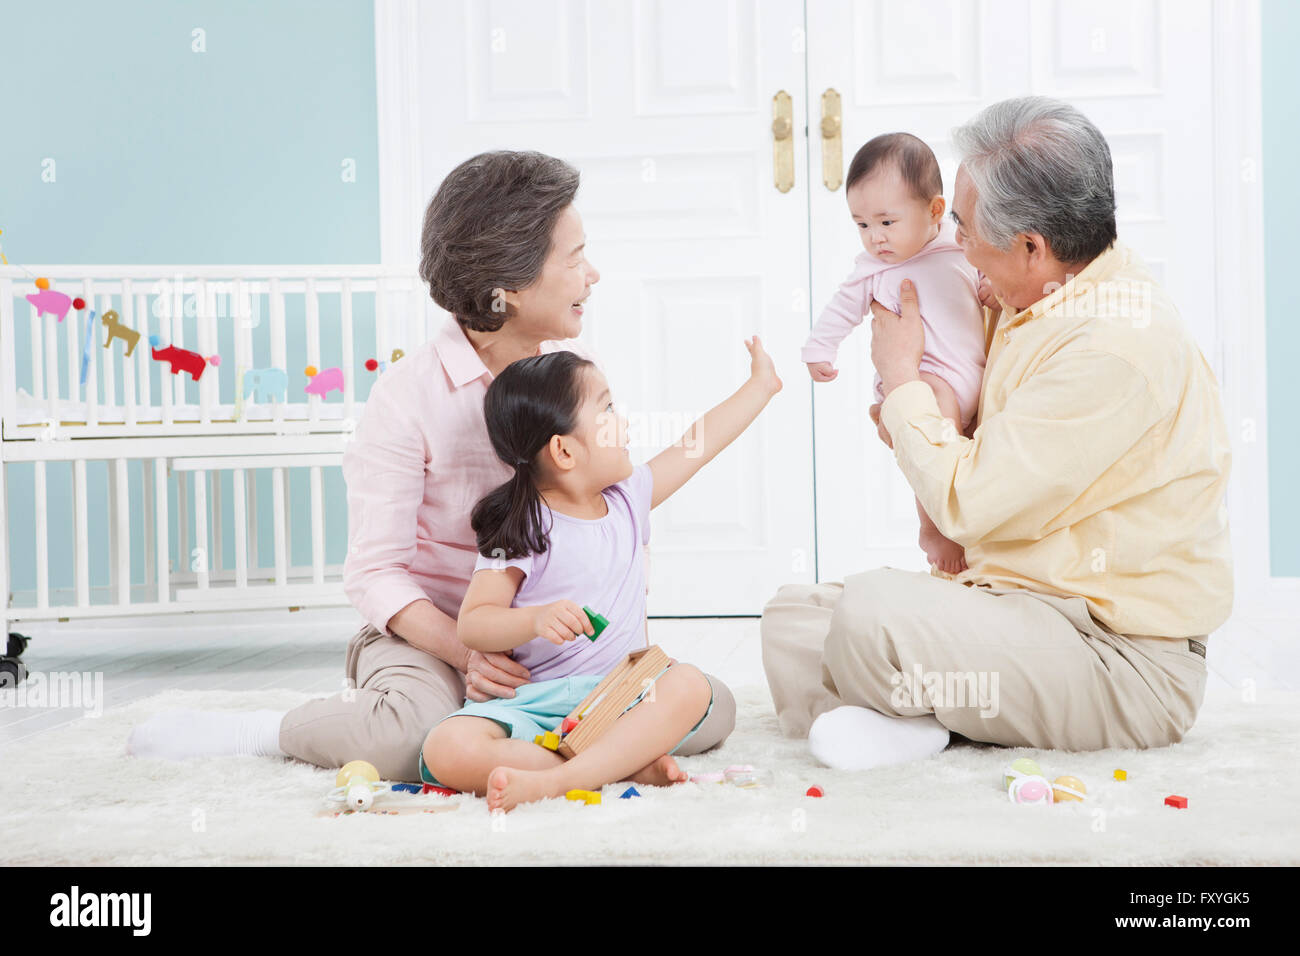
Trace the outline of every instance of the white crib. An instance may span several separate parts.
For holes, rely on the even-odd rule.
[[[346,604],[340,581],[346,538],[346,508],[338,468],[371,384],[386,366],[429,339],[446,316],[431,303],[413,268],[370,266],[17,266],[0,266],[0,514],[0,574],[5,586],[5,631],[14,622],[180,612]],[[62,297],[42,297],[42,290],[84,300],[60,319]],[[70,530],[50,514],[59,507],[71,512]],[[154,358],[149,336],[156,336],[164,357]],[[33,276],[48,278],[49,290],[38,289]],[[114,337],[103,317],[116,312]],[[173,360],[193,370],[172,374]]]

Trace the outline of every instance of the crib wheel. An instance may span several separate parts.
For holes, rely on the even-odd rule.
[[[24,665],[20,660],[10,657],[0,657],[0,687],[5,689],[16,688],[24,681],[27,675],[27,671]]]
[[[22,654],[31,638],[26,636],[12,632],[8,633],[8,641],[5,656],[16,658]]]

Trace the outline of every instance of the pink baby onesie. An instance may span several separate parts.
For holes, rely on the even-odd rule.
[[[822,312],[800,354],[803,362],[835,362],[839,345],[868,314],[873,299],[895,313],[900,312],[900,287],[903,279],[910,279],[916,288],[926,339],[920,369],[944,379],[955,391],[962,415],[961,428],[965,431],[977,410],[985,361],[983,312],[978,296],[979,273],[966,260],[955,240],[955,224],[944,222],[939,235],[908,260],[887,263],[864,251],[856,257],[854,269]],[[882,380],[877,373],[874,382],[876,402],[883,401]]]

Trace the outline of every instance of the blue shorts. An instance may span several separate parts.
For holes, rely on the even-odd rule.
[[[510,738],[531,742],[540,734],[557,731],[563,721],[591,692],[604,679],[604,675],[577,675],[545,681],[529,683],[517,688],[514,698],[498,698],[483,702],[466,701],[463,707],[446,718],[464,716],[482,717],[492,720],[502,727]],[[692,736],[711,712],[713,701],[712,691],[709,704],[704,715],[669,753],[674,753]],[[426,783],[442,786],[425,765],[422,752],[419,758],[420,779]],[[641,701],[649,690],[649,686],[626,708],[625,713]],[[663,675],[663,670],[654,679]]]

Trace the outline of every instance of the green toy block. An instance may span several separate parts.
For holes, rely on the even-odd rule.
[[[583,610],[588,617],[594,629],[594,633],[588,639],[594,642],[608,625],[608,620],[601,615],[593,611],[588,606],[583,606]]]

